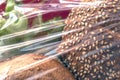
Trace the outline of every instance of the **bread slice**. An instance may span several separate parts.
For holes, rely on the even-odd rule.
[[[14,58],[10,60],[4,61],[0,63],[0,74],[1,80],[3,77],[3,80],[74,80],[73,76],[71,74],[61,63],[54,59],[49,60],[45,61],[43,59],[47,58],[41,55],[35,54],[24,54],[26,55],[19,56]]]

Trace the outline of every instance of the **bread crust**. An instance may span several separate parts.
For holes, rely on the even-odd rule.
[[[27,67],[27,66],[32,64],[38,61],[45,59],[47,57],[41,56],[43,55],[33,54],[24,54],[26,55],[19,56],[14,58],[10,60],[5,61],[0,63],[0,75],[3,75],[5,72],[6,74],[5,80],[74,80],[73,76],[71,74],[61,63],[54,59],[46,61],[47,62],[38,63],[29,67]],[[8,70],[7,72],[5,71]]]
[[[119,6],[120,2],[119,0],[111,0],[106,0],[106,2],[102,2],[101,4],[93,5],[88,5],[80,7],[74,8],[72,10],[65,22],[67,24],[66,25],[63,32],[67,32],[72,30],[76,30],[75,31],[68,34],[62,36],[62,42],[59,46],[58,49],[58,53],[66,51],[69,51],[64,55],[62,56],[63,60],[64,63],[68,65],[66,66],[72,71],[74,75],[77,80],[119,80],[120,78],[120,63],[118,59],[120,56],[120,21],[119,19],[120,15],[120,10]]]

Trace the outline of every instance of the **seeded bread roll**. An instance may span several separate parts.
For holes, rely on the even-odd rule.
[[[62,36],[62,42],[59,46],[58,49],[58,53],[61,52],[68,51],[66,54],[62,55],[63,62],[67,65],[67,66],[73,73],[76,79],[77,80],[120,80],[120,56],[120,0],[106,0],[106,1],[99,4],[92,5],[87,5],[82,7],[78,7],[73,9],[72,10],[65,22],[67,24],[66,25],[63,32],[67,32],[71,31],[71,33],[67,34]]]
[[[0,65],[0,79],[5,80],[74,80],[73,76],[70,73],[65,67],[56,60],[54,59],[47,61],[46,62],[42,61],[42,63],[39,63],[32,66],[28,68],[27,67],[27,65],[31,64],[38,61],[39,60],[41,60],[45,58],[44,56],[36,54],[26,54],[21,56],[20,56],[7,61],[1,62]],[[26,65],[26,68],[23,67],[25,67]]]

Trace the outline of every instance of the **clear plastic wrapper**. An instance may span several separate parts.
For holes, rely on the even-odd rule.
[[[119,17],[120,9],[119,7],[120,1],[113,0],[113,2],[108,1],[81,2],[77,0],[64,0],[60,0],[56,3],[37,3],[21,4],[21,1],[16,1],[16,3],[12,0],[8,0],[5,10],[0,13],[0,20],[1,18],[0,25],[0,80],[120,80],[120,28],[119,24],[120,20]]]

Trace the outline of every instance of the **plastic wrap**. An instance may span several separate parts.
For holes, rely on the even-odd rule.
[[[93,2],[87,2],[87,0],[54,0],[49,1],[45,0],[46,1],[34,0],[7,0],[9,1],[4,1],[0,3],[1,10],[0,11],[0,80],[120,80],[120,28],[119,24],[120,20],[119,21],[120,14],[119,16],[120,9],[119,7],[120,1],[114,0],[111,3],[109,0],[105,1],[98,1],[88,0]]]

